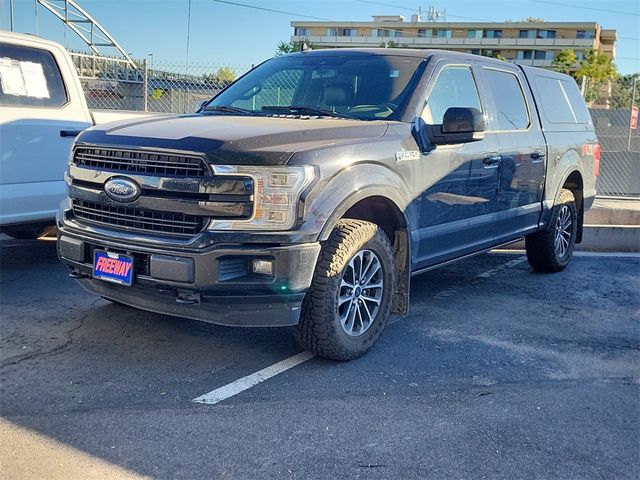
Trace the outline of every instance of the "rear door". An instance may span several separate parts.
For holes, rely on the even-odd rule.
[[[424,189],[420,201],[420,245],[418,253],[418,268],[429,266],[489,247],[493,242],[493,218],[496,207],[498,190],[498,166],[493,159],[497,154],[498,148],[493,134],[488,133],[482,141],[453,145],[439,145],[422,157]],[[485,112],[486,108],[481,98],[473,62],[463,63],[444,61],[436,67],[428,88],[422,117],[427,124],[440,124],[447,109],[453,107],[470,107]]]
[[[0,42],[0,108],[2,112],[0,120],[0,167],[2,174],[0,178],[0,225],[53,219],[59,203],[66,191],[63,177],[75,133],[90,126],[90,117],[85,105],[79,100],[75,78],[64,78],[72,74],[64,53],[44,48]]]
[[[494,63],[481,65],[482,84],[489,98],[487,111],[488,117],[488,128],[497,142],[499,154],[497,158],[498,192],[494,233],[496,243],[502,243],[536,230],[542,209],[547,153],[545,140],[539,122],[532,96],[520,70],[507,64],[502,67]]]

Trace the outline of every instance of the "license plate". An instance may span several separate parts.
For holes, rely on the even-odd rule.
[[[126,255],[98,250],[94,250],[93,277],[102,280],[122,285],[131,286],[133,278],[133,258]]]

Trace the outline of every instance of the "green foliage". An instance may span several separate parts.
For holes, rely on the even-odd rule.
[[[307,41],[303,41],[299,40],[299,41],[290,42],[286,42],[282,41],[277,45],[275,53],[276,57],[284,54],[298,52],[302,50],[303,43],[305,43],[309,49],[315,49],[314,45]]]
[[[229,67],[220,67],[215,73],[205,74],[201,77],[205,82],[217,85],[223,85],[225,86],[233,82],[236,78],[236,73]]]
[[[634,103],[635,106],[640,106],[640,73],[634,73],[636,74],[624,75],[618,75],[614,81],[612,87],[612,92],[609,104],[610,108],[616,108],[629,109],[631,105],[631,101],[634,79],[638,79],[636,86],[635,102]]]
[[[600,100],[602,95],[602,87],[608,82],[614,79],[617,75],[615,66],[610,58],[603,53],[595,50],[588,50],[585,55],[585,60],[582,61],[578,70],[573,76],[580,82],[583,77],[587,77],[588,81],[585,95],[585,99],[590,102],[596,102]]]
[[[408,45],[404,44],[400,44],[392,40],[389,41],[384,41],[379,44],[380,49],[381,48],[408,48]]]
[[[158,100],[162,98],[163,97],[165,92],[164,89],[158,88],[154,88],[150,95],[149,96],[151,99]]]
[[[616,71],[615,66],[607,55],[601,52],[594,50],[588,50],[585,54],[585,60],[582,61],[578,70],[575,75],[577,79],[585,76],[591,80],[589,81],[602,83],[614,79],[616,75]]]
[[[575,51],[572,49],[564,49],[558,53],[552,63],[551,68],[555,71],[566,74],[570,74],[574,64],[577,62]]]

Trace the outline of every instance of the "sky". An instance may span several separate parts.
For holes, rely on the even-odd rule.
[[[214,64],[245,68],[271,57],[280,41],[288,41],[292,33],[290,22],[296,20],[309,20],[307,16],[339,21],[370,21],[372,15],[403,15],[408,19],[420,5],[425,13],[431,4],[446,12],[448,21],[465,21],[467,17],[492,21],[519,20],[529,17],[543,18],[548,21],[595,21],[604,28],[618,30],[616,65],[622,74],[640,72],[640,0],[429,0],[428,4],[416,0],[380,0],[374,1],[352,0],[228,0],[234,3],[289,12],[285,13],[268,12],[213,0],[191,0],[191,15],[188,58],[190,63]],[[187,57],[187,33],[189,0],[75,0],[86,10],[134,57],[140,59],[152,54],[154,62],[184,64]],[[36,15],[35,0],[13,0],[15,31],[36,34],[57,41],[72,49],[85,50],[84,44],[53,15],[40,6]],[[9,0],[0,0],[0,29],[9,30]]]

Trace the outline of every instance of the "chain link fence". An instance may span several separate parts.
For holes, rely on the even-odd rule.
[[[164,62],[142,62],[132,65],[125,60],[101,57],[72,52],[72,58],[80,76],[89,107],[93,109],[111,109],[134,110],[165,113],[193,113],[202,102],[209,99],[252,67],[248,65],[184,64]],[[599,195],[640,197],[640,130],[629,130],[630,112],[625,110],[590,109],[602,151],[600,174],[597,187]],[[279,78],[276,74],[259,92],[246,100],[246,105],[239,103],[235,106],[253,109],[266,105],[285,105],[291,102],[298,79],[290,77]]]
[[[630,130],[630,111],[623,109],[590,109],[591,113],[602,152],[600,167],[600,174],[597,185],[598,195],[603,196],[628,197],[640,197],[640,129]]]
[[[79,74],[89,108],[94,109],[109,109],[132,110],[167,113],[187,113],[194,112],[202,102],[211,98],[230,83],[250,69],[250,65],[182,64],[165,62],[137,62],[134,66],[122,59],[100,57],[72,52],[71,56]]]

